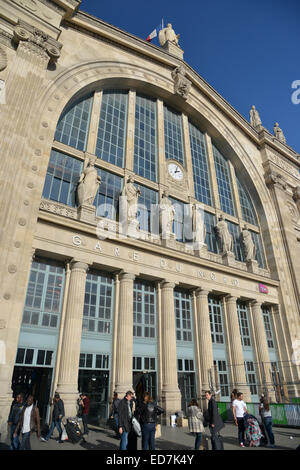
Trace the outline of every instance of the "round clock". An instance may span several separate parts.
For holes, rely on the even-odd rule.
[[[169,163],[168,167],[168,171],[169,173],[174,179],[179,181],[183,179],[183,172],[181,168],[180,168],[178,164],[174,163]]]

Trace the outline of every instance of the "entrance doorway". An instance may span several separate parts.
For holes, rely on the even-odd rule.
[[[133,387],[136,395],[137,401],[143,401],[143,396],[144,392],[149,392],[150,394],[153,398],[155,400],[157,399],[156,388],[156,372],[145,372],[147,373],[139,372],[133,372]]]
[[[181,394],[181,403],[182,411],[184,411],[184,413],[187,413],[187,409],[188,405],[191,400],[192,399],[196,398],[195,375],[194,373],[178,373],[178,383]]]
[[[88,422],[91,424],[98,425],[107,421],[109,413],[109,403],[108,399],[109,387],[109,371],[79,369],[78,386],[79,393],[86,393],[90,401],[90,409],[88,417]]]
[[[20,391],[25,394],[25,400],[29,394],[33,395],[39,410],[42,421],[45,421],[47,416],[47,410],[49,405],[52,376],[52,368],[38,367],[33,367],[15,366],[13,374],[12,383],[13,397],[15,398]]]

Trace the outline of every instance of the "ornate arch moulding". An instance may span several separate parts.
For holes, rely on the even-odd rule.
[[[85,63],[77,64],[57,76],[49,85],[44,92],[40,99],[39,109],[41,109],[40,122],[51,122],[51,126],[58,121],[60,115],[67,104],[74,96],[78,97],[86,91],[94,89],[102,83],[113,78],[123,78],[142,83],[146,83],[150,84],[158,89],[173,95],[174,83],[163,76],[155,74],[151,69],[138,67],[126,62],[90,61]],[[194,95],[189,102],[190,106],[203,115],[219,133],[222,139],[227,142],[237,159],[240,160],[247,173],[250,180],[252,180],[254,188],[259,196],[261,208],[265,207],[262,201],[269,200],[269,194],[265,184],[263,176],[232,131],[224,124],[218,116]],[[139,76],[135,73],[139,70]]]

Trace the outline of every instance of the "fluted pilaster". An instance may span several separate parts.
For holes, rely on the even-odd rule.
[[[132,389],[132,372],[133,350],[133,286],[135,275],[131,273],[122,272],[119,277],[120,284],[119,291],[119,309],[117,335],[118,341],[116,351],[116,374],[115,389],[121,398],[127,391]]]
[[[200,362],[202,382],[202,394],[209,389],[209,370],[211,370],[213,366],[213,353],[211,331],[208,303],[208,296],[209,292],[200,288],[196,290],[195,295],[196,293],[197,316],[199,337],[197,339],[199,347]]]

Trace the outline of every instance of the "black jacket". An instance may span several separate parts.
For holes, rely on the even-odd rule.
[[[222,419],[219,413],[218,407],[216,401],[212,398],[211,398],[208,403],[208,416],[209,426],[214,425],[214,428],[213,428],[215,432],[219,432],[224,426],[223,420]]]
[[[118,412],[118,407],[121,401],[119,398],[117,398],[113,400],[112,405],[112,415]]]
[[[132,427],[130,415],[129,417],[128,399],[124,398],[120,401],[118,408],[117,408],[119,423],[119,428],[122,427],[124,432],[130,432]],[[129,404],[131,411],[133,406],[132,401],[130,401]]]
[[[163,413],[164,411],[163,409],[157,406],[153,403],[142,403],[139,408],[138,412],[141,424],[150,423],[157,423],[157,416]]]
[[[9,416],[8,421],[8,422],[14,424],[12,425],[17,425],[19,421],[21,414],[22,411],[24,407],[23,403],[19,404],[21,403],[14,402],[11,407]]]
[[[53,411],[52,418],[54,421],[58,421],[59,420],[59,416],[64,416],[65,412],[64,408],[64,404],[62,400],[60,398],[58,401],[54,400],[54,406]]]

